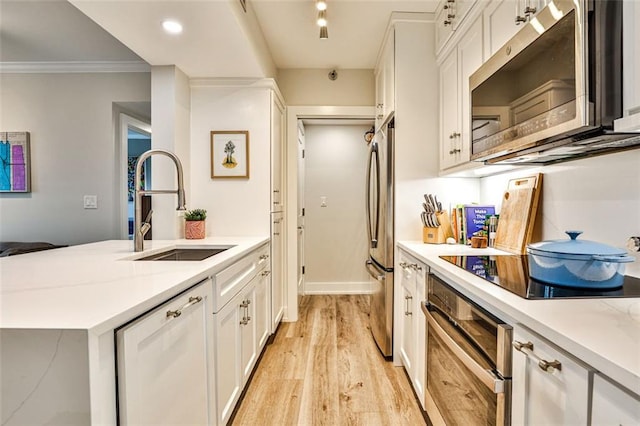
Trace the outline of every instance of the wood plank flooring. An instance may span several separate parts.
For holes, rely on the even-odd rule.
[[[272,344],[268,346],[232,422],[233,425],[420,425],[425,423],[409,382],[403,369],[383,359],[370,333],[368,315],[368,295],[316,295],[302,297],[299,319],[296,323],[282,323]]]

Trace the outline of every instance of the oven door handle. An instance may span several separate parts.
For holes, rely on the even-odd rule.
[[[486,386],[493,392],[497,394],[505,392],[505,381],[490,370],[484,368],[473,359],[464,349],[460,347],[438,323],[433,316],[429,309],[431,304],[428,302],[422,304],[422,309],[426,317],[429,324],[439,337],[461,362]]]

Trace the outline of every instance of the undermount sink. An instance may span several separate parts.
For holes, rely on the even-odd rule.
[[[200,261],[225,251],[234,246],[221,246],[223,247],[201,248],[176,248],[158,253],[156,253],[136,259],[138,261]]]

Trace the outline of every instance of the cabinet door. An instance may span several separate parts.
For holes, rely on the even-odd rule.
[[[394,30],[391,28],[385,40],[375,72],[376,96],[376,121],[375,126],[377,130],[394,110],[395,96],[395,43]]]
[[[255,341],[256,358],[259,356],[270,335],[271,325],[271,270],[263,270],[257,278],[255,293],[255,311],[256,343]]]
[[[235,404],[239,397],[243,386],[241,362],[241,351],[242,343],[240,329],[240,323],[245,315],[245,310],[239,306],[245,296],[242,292],[234,298],[214,315],[215,333],[215,371],[217,424],[226,424],[232,414]]]
[[[436,52],[440,51],[453,32],[453,22],[451,16],[452,13],[450,7],[450,3],[445,0],[440,3],[440,4],[436,12],[435,30]]]
[[[440,68],[440,105],[441,111],[440,120],[441,124],[440,145],[440,168],[443,169],[453,166],[457,163],[458,149],[458,140],[461,134],[459,120],[460,115],[459,108],[458,75],[458,71],[457,51],[453,50],[443,62]]]
[[[175,298],[130,324],[116,331],[118,370],[119,419],[121,425],[154,424],[182,424],[203,425],[212,424],[213,413],[208,411],[213,405],[208,393],[211,370],[209,365],[212,349],[210,316],[212,312],[212,280],[206,280],[202,284]],[[177,397],[186,395],[190,398]]]
[[[459,150],[454,157],[454,161],[458,164],[470,161],[471,125],[471,109],[470,100],[469,77],[483,64],[483,42],[482,19],[478,19],[468,30],[460,41],[457,47],[457,51],[459,78],[459,99],[460,123],[458,132],[462,135],[455,139],[456,144],[454,148]]]
[[[637,24],[640,20],[640,2],[632,0],[625,0],[623,6],[623,94],[623,108],[625,116],[635,115],[637,119],[634,127],[628,130],[640,130],[639,122],[640,124],[640,82],[637,76],[640,75],[640,54],[638,54],[638,46],[640,46],[640,28]]]
[[[283,316],[284,310],[284,302],[285,292],[283,275],[284,271],[283,263],[284,257],[283,232],[283,218],[282,214],[273,215],[271,243],[271,273],[270,277],[271,289],[271,320],[270,331],[274,334]]]
[[[403,309],[402,316],[402,325],[400,355],[408,375],[411,379],[414,375],[415,363],[415,351],[416,345],[414,321],[414,295],[408,287],[402,286],[402,299],[401,301]]]
[[[400,252],[399,261],[400,276],[401,298],[397,307],[400,311],[402,316],[401,325],[400,356],[409,377],[413,379],[415,366],[415,359],[416,341],[414,321],[416,314],[414,305],[415,301],[415,270],[412,266],[412,258],[403,252]]]
[[[383,104],[384,116],[385,121],[395,109],[395,34],[393,29],[391,29],[385,44],[383,55],[384,73],[384,100]]]
[[[284,122],[285,118],[284,113],[284,107],[277,95],[272,90],[271,95],[272,99],[271,110],[271,167],[272,211],[283,211],[283,205],[284,195],[283,190],[284,186],[283,183],[284,179],[282,163],[283,165]]]
[[[640,396],[632,393],[620,387],[598,374],[595,374],[593,386],[592,415],[592,426],[609,425],[640,425]]]
[[[256,343],[257,339],[256,302],[256,283],[259,278],[255,278],[246,288],[239,306],[241,318],[239,324],[240,324],[241,354],[240,358],[242,377],[242,386],[246,381],[250,375],[257,358],[257,347]]]
[[[514,341],[512,387],[512,423],[518,425],[586,425],[588,420],[589,402],[589,383],[592,372],[587,366],[544,339],[520,327],[514,327]],[[556,368],[549,366],[545,372],[543,366],[556,364]],[[522,343],[521,349],[517,349]]]
[[[426,409],[425,404],[426,372],[426,354],[425,349],[426,341],[426,319],[421,310],[421,303],[426,300],[426,287],[427,283],[426,278],[428,275],[428,267],[424,264],[420,262],[416,262],[415,286],[416,284],[415,299],[412,307],[414,326],[416,330],[415,351],[415,361],[413,381],[413,385],[414,389],[423,409]]]
[[[496,52],[510,39],[511,39],[522,26],[516,24],[516,16],[522,17],[520,0],[495,0],[488,5],[484,12],[485,38],[485,56],[488,58]]]

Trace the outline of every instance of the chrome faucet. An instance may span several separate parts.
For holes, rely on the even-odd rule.
[[[178,200],[178,205],[177,210],[186,210],[185,195],[183,179],[183,169],[179,158],[173,153],[169,151],[160,149],[154,149],[144,152],[138,159],[136,165],[134,182],[135,192],[134,205],[135,209],[134,228],[134,251],[139,252],[144,250],[144,237],[151,227],[150,221],[152,210],[149,213],[143,224],[141,219],[142,211],[142,196],[156,194],[177,194]],[[175,190],[148,190],[140,189],[141,183],[142,166],[147,158],[155,154],[159,154],[164,155],[172,159],[175,164],[177,172],[177,182],[178,188]]]

